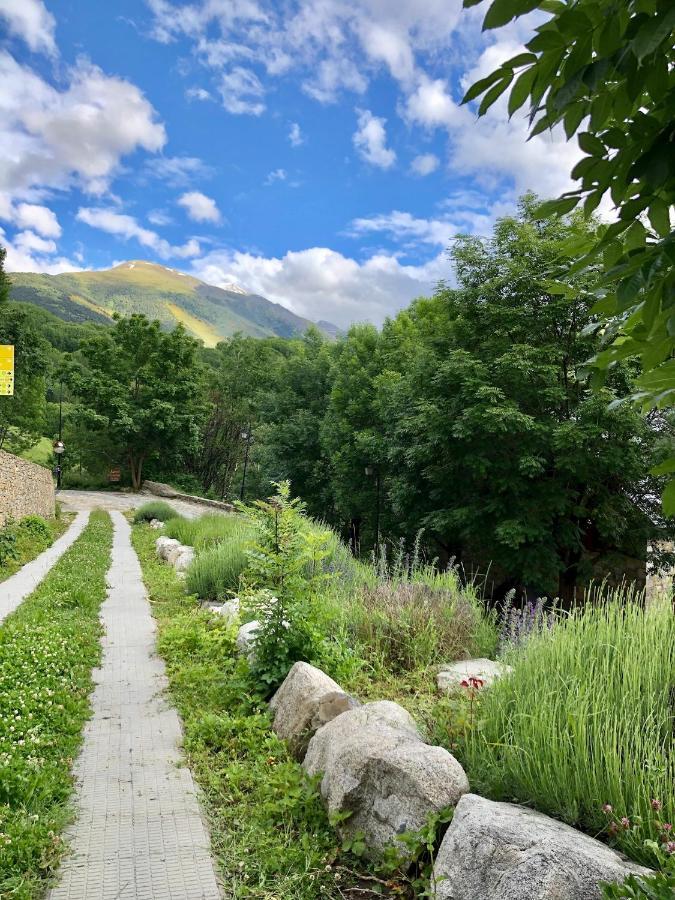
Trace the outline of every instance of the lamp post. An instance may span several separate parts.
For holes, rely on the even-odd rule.
[[[53,446],[53,450],[57,457],[56,473],[57,479],[57,490],[60,490],[62,477],[62,456],[65,451],[65,446],[62,440],[62,414],[63,392],[63,380],[61,377],[60,382],[59,411],[59,420],[58,439]]]
[[[365,474],[369,477],[375,477],[376,483],[376,506],[375,529],[375,550],[378,551],[380,540],[380,506],[381,484],[381,475],[379,466],[370,464],[365,467]]]
[[[245,451],[243,472],[240,493],[240,500],[243,502],[245,494],[245,484],[248,464],[250,447],[252,439],[250,424],[249,427],[241,432],[241,439],[245,441]]]

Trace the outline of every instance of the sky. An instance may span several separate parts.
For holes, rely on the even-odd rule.
[[[461,106],[462,93],[474,81],[520,51],[535,24],[531,16],[495,32],[480,32],[486,3],[463,11],[459,0],[225,0],[0,0],[0,243],[7,248],[7,270],[51,273],[107,268],[127,259],[145,259],[188,272],[214,285],[238,284],[315,321],[327,320],[343,328],[356,321],[380,322],[453,275],[447,250],[456,233],[488,235],[495,218],[511,213],[524,190],[551,197],[570,187],[569,173],[581,153],[557,132],[528,140],[523,112],[508,120],[505,96],[480,120],[473,105]]]

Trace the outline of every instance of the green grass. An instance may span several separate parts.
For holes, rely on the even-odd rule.
[[[226,541],[235,541],[239,542],[251,540],[253,534],[252,529],[241,516],[219,514],[207,514],[194,519],[188,519],[181,516],[174,518],[166,525],[164,533],[168,536],[179,540],[183,543],[194,547],[198,551],[203,550]]]
[[[105,575],[109,566],[112,528],[108,514],[94,511],[85,530],[32,595],[0,627],[0,896],[5,900],[35,900],[43,895],[47,880],[54,871],[65,847],[59,835],[71,816],[69,801],[73,786],[70,768],[80,746],[82,729],[90,714],[89,695],[92,688],[91,670],[101,660],[99,608],[106,593]]]
[[[0,542],[2,538],[2,532],[11,531],[14,536],[13,546],[16,556],[9,558],[4,558],[0,565],[0,583],[18,571],[21,567],[35,558],[50,546],[59,537],[63,534],[73,519],[73,514],[63,514],[57,518],[41,520],[45,525],[45,530],[30,528],[24,520],[7,525],[4,529],[0,529]]]
[[[318,897],[361,897],[347,888],[354,878],[339,863],[335,837],[315,789],[305,783],[301,767],[290,757],[284,744],[271,732],[266,706],[250,695],[245,662],[237,659],[234,652],[236,629],[200,610],[171,569],[155,558],[153,531],[145,526],[133,528],[133,543],[139,555],[159,630],[159,649],[166,662],[173,697],[184,722],[186,760],[202,788],[210,824],[213,850],[220,868],[226,897],[265,900],[314,900]]]
[[[29,448],[20,454],[24,459],[49,468],[53,465],[54,457],[52,443],[51,439],[43,436],[34,446]]]
[[[133,521],[136,523],[145,521],[149,522],[153,519],[157,519],[165,523],[180,516],[177,512],[170,504],[160,500],[154,500],[146,503],[137,508],[134,514]]]
[[[480,712],[483,727],[473,732],[466,747],[464,760],[473,789],[497,799],[516,799],[595,834],[607,823],[600,806],[609,802],[619,816],[641,816],[648,833],[654,817],[649,804],[654,797],[663,803],[663,820],[675,820],[675,764],[672,695],[675,666],[675,618],[667,600],[644,609],[635,599],[620,593],[608,601],[585,605],[557,624],[552,631],[533,637],[513,659],[514,675],[499,682],[484,695]],[[619,833],[617,844],[634,858],[653,863],[640,844],[645,832],[637,838],[631,830]]]

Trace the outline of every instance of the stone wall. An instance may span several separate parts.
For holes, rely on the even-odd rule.
[[[51,518],[55,512],[55,490],[51,472],[46,468],[27,461],[4,451],[0,450],[0,528],[9,519],[19,520],[26,515],[35,514]]]

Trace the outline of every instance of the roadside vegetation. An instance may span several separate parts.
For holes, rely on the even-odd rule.
[[[72,515],[61,513],[58,509],[55,518],[47,519],[37,515],[29,515],[17,521],[8,521],[0,530],[0,583],[51,546],[54,541],[63,534],[72,520]]]
[[[106,594],[105,577],[109,564],[113,530],[108,514],[94,511],[85,530],[29,598],[0,626],[0,896],[9,900],[35,900],[43,895],[46,883],[55,870],[64,849],[61,833],[71,816],[69,802],[73,786],[71,768],[81,742],[81,731],[90,714],[89,695],[93,685],[91,673],[100,660],[100,637],[99,608]]]
[[[302,503],[291,498],[287,484],[272,498],[242,509],[238,528],[230,521],[222,526],[228,537],[199,549],[185,582],[154,556],[155,531],[136,527],[133,535],[160,624],[160,646],[186,726],[186,746],[195,774],[205,787],[215,827],[214,846],[232,886],[232,896],[317,896],[333,889],[331,879],[346,868],[382,882],[353,882],[389,896],[425,896],[430,856],[442,834],[444,822],[431,823],[425,836],[406,836],[416,849],[416,863],[407,874],[390,859],[372,869],[354,863],[354,845],[340,847],[322,812],[315,790],[271,731],[266,702],[297,659],[317,665],[362,701],[391,699],[406,707],[426,732],[428,739],[449,749],[465,766],[472,788],[490,798],[520,801],[603,839],[644,864],[667,871],[672,865],[667,825],[675,816],[671,679],[675,647],[675,624],[667,597],[645,608],[640,597],[624,590],[599,589],[571,613],[542,602],[490,612],[473,584],[465,584],[454,567],[442,572],[421,557],[418,546],[389,548],[369,563],[356,560],[328,529],[306,517]],[[488,689],[470,684],[447,696],[437,692],[435,678],[441,663],[477,656],[499,658],[513,667],[513,673]],[[206,611],[196,600],[225,600],[236,595],[241,602],[241,621],[258,620],[255,651],[249,662],[235,652],[236,621]],[[230,572],[229,586],[216,595],[201,594],[191,574],[205,558],[211,564],[221,550],[227,560],[240,553],[245,563]],[[183,539],[216,527],[205,518],[190,523],[190,535],[175,518],[169,528]],[[267,880],[273,872],[287,891],[274,893]],[[265,852],[251,860],[246,847],[262,846]],[[312,875],[318,881],[315,894],[303,887]],[[655,889],[671,889],[664,873]],[[284,826],[272,830],[268,823],[281,817]]]

